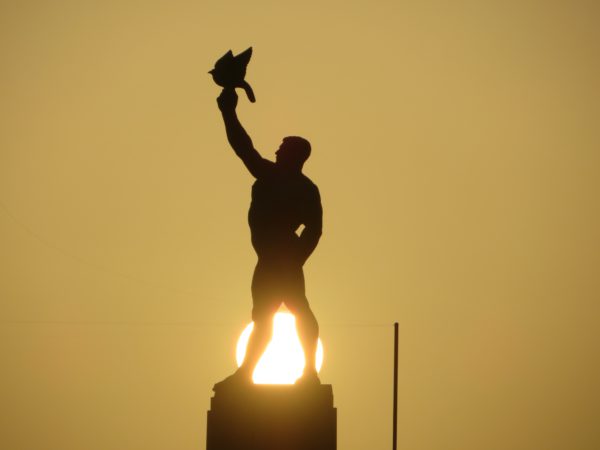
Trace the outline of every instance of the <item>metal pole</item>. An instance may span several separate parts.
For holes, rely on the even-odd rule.
[[[393,450],[397,450],[397,408],[398,386],[398,334],[399,326],[398,322],[394,322],[394,371],[393,394]]]

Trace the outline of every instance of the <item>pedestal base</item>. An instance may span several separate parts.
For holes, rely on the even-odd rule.
[[[207,422],[207,450],[336,450],[336,427],[337,417],[336,410],[333,406],[332,385],[305,386],[287,385],[251,385],[234,389],[219,390],[211,400],[211,409],[208,413]]]

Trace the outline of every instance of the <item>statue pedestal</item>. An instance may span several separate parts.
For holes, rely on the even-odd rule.
[[[207,423],[207,450],[336,450],[336,429],[337,417],[336,410],[333,406],[332,385],[303,386],[289,385],[251,385],[247,386],[219,390],[211,400],[211,408],[208,412]]]

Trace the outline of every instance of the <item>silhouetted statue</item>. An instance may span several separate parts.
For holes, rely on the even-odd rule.
[[[285,137],[276,153],[276,162],[263,158],[254,147],[251,139],[242,126],[237,116],[236,109],[238,98],[234,88],[224,88],[217,100],[225,125],[228,140],[233,149],[256,180],[252,187],[252,199],[248,216],[252,243],[258,258],[252,282],[253,311],[254,328],[250,337],[244,362],[234,374],[214,386],[216,390],[228,385],[240,383],[251,383],[251,376],[272,335],[272,324],[273,316],[283,302],[294,315],[306,361],[304,373],[297,383],[320,384],[315,365],[315,356],[319,331],[317,322],[306,298],[303,265],[316,247],[322,232],[322,211],[319,190],[302,172],[302,168],[311,151],[310,143],[306,139],[295,136]]]
[[[252,46],[238,55],[234,56],[231,49],[215,63],[215,68],[208,72],[212,75],[214,82],[223,88],[232,88],[239,87],[244,89],[250,101],[255,103],[255,97],[252,88],[245,80],[246,69],[252,54]]]

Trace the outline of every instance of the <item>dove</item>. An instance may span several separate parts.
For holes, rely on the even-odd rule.
[[[237,55],[235,57],[230,49],[227,53],[215,62],[215,68],[207,72],[212,75],[213,79],[217,85],[226,88],[232,88],[239,87],[245,90],[249,100],[254,103],[256,100],[252,88],[245,80],[246,69],[252,54],[252,47]]]

